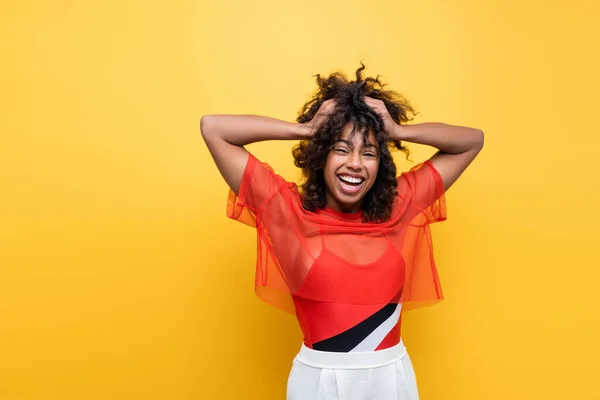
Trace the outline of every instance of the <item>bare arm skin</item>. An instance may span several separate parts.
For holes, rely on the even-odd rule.
[[[237,194],[239,189],[244,170],[249,156],[247,151],[243,146],[256,142],[270,140],[296,140],[309,139],[319,127],[335,109],[335,101],[327,100],[321,106],[311,121],[303,124],[288,122],[269,117],[254,115],[206,115],[201,118],[200,129],[203,137],[219,171],[231,189]]]
[[[270,140],[298,140],[310,137],[312,130],[309,126],[256,115],[206,115],[201,118],[200,129],[203,137],[219,171],[231,189],[237,194],[240,186],[241,180],[249,155],[247,151],[243,146],[255,142]]]
[[[473,161],[483,147],[484,141],[484,134],[480,129],[437,123],[424,123],[411,125],[397,125],[392,137],[404,141],[432,146],[440,150],[429,159],[441,175],[446,191],[451,186]]]

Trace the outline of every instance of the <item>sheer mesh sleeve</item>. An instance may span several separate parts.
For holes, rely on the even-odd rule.
[[[409,206],[405,213],[408,223],[404,239],[402,252],[406,265],[406,279],[402,299],[405,310],[431,305],[443,300],[443,295],[434,257],[432,236],[429,223],[447,220],[443,181],[439,173],[430,161],[425,161],[398,177],[398,195],[409,202]]]
[[[290,186],[281,176],[277,175],[269,165],[258,160],[250,153],[243,175],[238,194],[237,195],[230,189],[227,204],[227,217],[256,228],[257,234],[257,254],[255,272],[255,292],[260,299],[284,311],[294,314],[295,312],[285,274],[275,254],[272,241],[270,236],[276,229],[270,221],[281,219],[281,214],[284,210],[279,201],[271,201],[282,191],[287,192]]]
[[[401,174],[398,178],[398,193],[400,197],[409,197],[411,210],[407,215],[414,216],[411,222],[412,225],[423,226],[433,222],[442,221],[446,219],[446,207],[444,193],[444,187],[442,179],[438,171],[429,160],[422,163],[418,164],[409,171]]]
[[[283,187],[287,186],[287,182],[280,176],[274,173],[273,169],[267,164],[259,161],[250,153],[248,159],[243,175],[237,197],[231,189],[229,192],[227,210],[228,217],[254,227],[256,226],[256,215],[269,199]]]

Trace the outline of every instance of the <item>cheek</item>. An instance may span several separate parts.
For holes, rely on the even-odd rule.
[[[373,163],[367,167],[370,181],[374,182],[377,176],[379,168],[379,164],[380,164],[378,161]]]
[[[326,161],[324,168],[324,172],[326,176],[331,176],[335,175],[335,171],[339,168],[339,162],[334,155],[329,155]]]
[[[325,182],[328,184],[330,184],[334,176],[334,172],[333,165],[330,161],[330,159],[328,158],[324,167],[323,171]]]
[[[379,164],[378,162],[371,165],[366,166],[368,173],[368,177],[369,175],[368,181],[367,190],[370,190],[374,184],[377,178],[379,168]]]

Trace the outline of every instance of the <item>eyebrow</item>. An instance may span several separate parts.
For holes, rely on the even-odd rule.
[[[334,145],[338,143],[339,142],[341,142],[347,145],[348,147],[353,148],[354,148],[354,144],[351,142],[347,140],[342,139],[338,139],[332,144]],[[376,149],[379,148],[370,142],[367,142],[367,144],[363,146],[366,147],[372,147]]]

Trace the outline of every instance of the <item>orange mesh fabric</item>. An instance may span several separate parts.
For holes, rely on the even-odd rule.
[[[286,181],[269,167],[250,154],[237,197],[231,190],[228,197],[227,216],[257,229],[257,251],[255,289],[259,299],[294,315],[296,311],[293,298],[365,306],[395,302],[403,303],[404,310],[432,304],[443,299],[440,283],[434,260],[431,234],[429,223],[446,220],[446,213],[443,183],[435,167],[427,161],[398,176],[398,194],[389,220],[379,223],[362,223],[359,215],[346,215],[325,210],[310,212],[302,207],[297,185]]]

